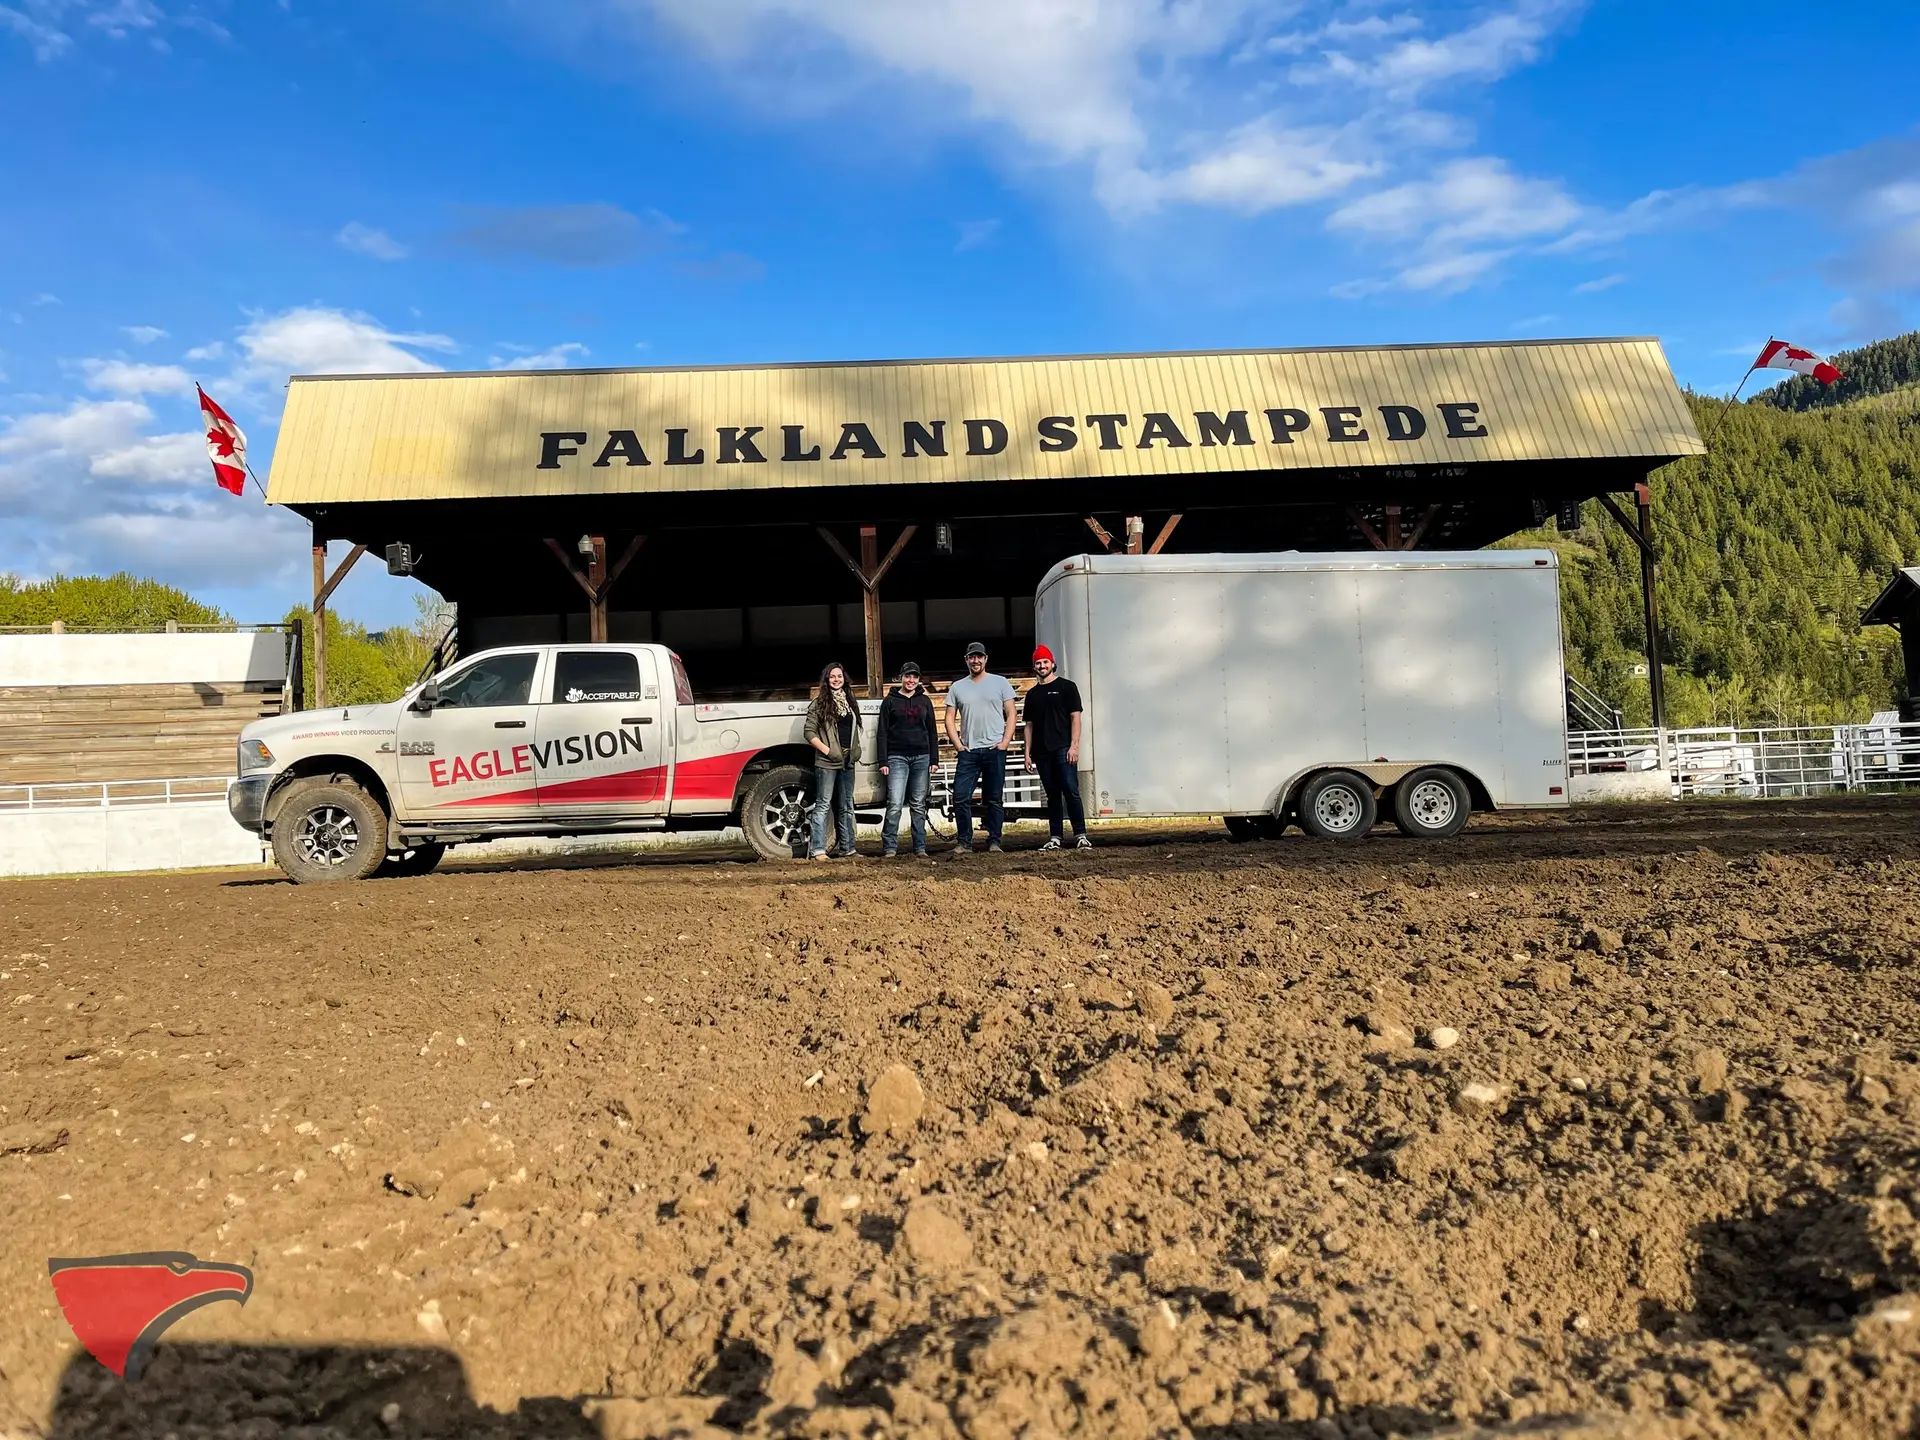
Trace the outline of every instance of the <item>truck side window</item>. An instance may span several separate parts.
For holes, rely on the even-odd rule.
[[[529,703],[538,654],[527,652],[487,657],[439,685],[439,708],[481,708],[523,705]]]
[[[641,700],[643,696],[637,656],[630,651],[560,651],[557,656],[552,693],[553,703],[581,703]]]
[[[670,655],[675,691],[675,700],[677,705],[690,705],[696,702],[682,659],[676,652]]]

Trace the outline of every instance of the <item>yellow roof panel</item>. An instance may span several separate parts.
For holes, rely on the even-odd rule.
[[[289,504],[716,491],[1612,458],[1658,461],[1705,450],[1657,340],[1599,339],[1493,344],[699,368],[466,373],[293,379],[270,477],[269,500]]]

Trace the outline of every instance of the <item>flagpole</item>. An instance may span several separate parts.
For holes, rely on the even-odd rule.
[[[267,495],[266,488],[252,468],[249,462],[243,462],[248,476],[253,480],[255,485],[262,497],[263,502],[267,502]]]
[[[1737,401],[1741,389],[1757,368],[1757,359],[1755,364],[1750,365],[1727,402],[1727,407],[1716,421],[1705,442],[1710,453],[1713,440]],[[1775,341],[1771,335],[1760,353],[1763,357]]]

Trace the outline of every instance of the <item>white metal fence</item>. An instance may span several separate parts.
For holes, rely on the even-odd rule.
[[[1920,724],[1877,720],[1863,725],[1780,727],[1709,727],[1684,729],[1574,730],[1567,735],[1570,777],[1664,773],[1673,798],[1701,795],[1753,798],[1785,798],[1920,784]]]
[[[62,810],[203,803],[224,800],[231,776],[72,782],[0,785],[0,812]]]

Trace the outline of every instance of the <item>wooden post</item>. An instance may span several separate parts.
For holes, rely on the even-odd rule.
[[[1643,593],[1643,612],[1649,669],[1651,712],[1654,728],[1659,729],[1665,726],[1664,691],[1661,653],[1658,630],[1657,561],[1652,532],[1650,486],[1644,482],[1634,486],[1638,517],[1638,532],[1641,542]]]
[[[877,526],[860,526],[860,560],[856,562],[828,529],[816,526],[818,534],[862,585],[867,697],[877,699],[883,697],[885,681],[879,584],[917,530],[917,525],[906,525],[883,559],[878,557]]]
[[[1650,488],[1644,481],[1634,487],[1638,523],[1626,514],[1610,494],[1600,493],[1598,500],[1641,551],[1645,651],[1648,659],[1651,718],[1656,730],[1665,726],[1664,689],[1658,631],[1657,565],[1652,532]]]
[[[1386,526],[1385,548],[1389,550],[1401,550],[1401,506],[1397,504],[1389,504],[1385,506]]]
[[[608,619],[610,593],[646,540],[646,534],[636,534],[611,569],[607,566],[605,537],[597,534],[587,537],[590,546],[587,569],[584,575],[574,562],[565,546],[551,536],[545,539],[546,546],[585,594],[588,603],[589,643],[607,643],[609,638]]]
[[[1113,536],[1093,517],[1085,517],[1084,522],[1099,542],[1105,551],[1111,553],[1113,549]]]
[[[356,544],[329,577],[326,572],[327,542],[318,539],[312,548],[315,592],[313,606],[314,634],[315,685],[314,707],[318,709],[326,707],[326,642],[325,613],[328,599],[367,548],[364,544]]]
[[[1146,552],[1152,555],[1159,555],[1176,528],[1183,518],[1183,513],[1172,513],[1164,523]]]
[[[1348,505],[1346,509],[1347,516],[1375,550],[1384,550],[1388,547],[1371,525],[1355,506]]]
[[[316,536],[312,549],[312,565],[314,596],[312,615],[314,624],[313,645],[314,673],[313,701],[315,710],[324,708],[326,703],[327,667],[327,651],[325,617],[326,544]]]
[[[1144,522],[1142,516],[1132,515],[1125,518],[1125,553],[1136,556],[1144,552]]]

